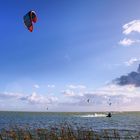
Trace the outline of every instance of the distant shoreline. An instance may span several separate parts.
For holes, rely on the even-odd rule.
[[[4,110],[0,111],[1,112],[17,112],[30,113],[105,113],[109,112],[116,113],[130,113],[135,112],[133,113],[138,112],[140,112],[140,111],[97,111],[85,112],[87,111],[80,112],[76,111],[72,112],[70,111],[66,112],[62,111],[63,112],[59,111],[13,111],[15,110],[10,111],[6,110]]]

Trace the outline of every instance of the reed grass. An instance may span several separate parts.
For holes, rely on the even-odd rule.
[[[20,128],[16,127],[9,130],[3,129],[0,132],[0,140],[140,140],[140,132],[132,130],[123,130],[111,129],[97,130],[89,129],[81,127],[74,128],[70,125],[68,124],[64,124],[60,126],[49,127],[48,129],[41,128],[35,129],[31,129],[26,127],[24,128]]]

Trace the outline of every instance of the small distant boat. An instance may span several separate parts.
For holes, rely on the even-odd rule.
[[[112,114],[109,112],[106,117],[112,117]]]

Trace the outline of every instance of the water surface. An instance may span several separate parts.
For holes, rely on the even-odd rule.
[[[64,123],[68,123],[76,129],[77,127],[90,128],[95,130],[96,129],[109,129],[128,130],[140,130],[140,112],[115,112],[111,118],[107,118],[106,115],[106,113],[96,113],[92,112],[82,113],[62,113],[40,112],[0,112],[0,129],[6,128],[4,129],[9,129],[16,126],[26,128],[24,127],[35,128],[49,128],[55,126],[59,126]]]

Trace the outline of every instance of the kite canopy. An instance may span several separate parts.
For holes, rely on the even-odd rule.
[[[33,23],[36,23],[37,19],[37,17],[35,11],[29,11],[26,15],[25,14],[23,18],[25,26],[26,26],[31,33],[33,30]]]

